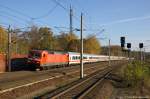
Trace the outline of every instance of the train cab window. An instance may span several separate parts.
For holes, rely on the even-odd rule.
[[[41,53],[35,52],[31,52],[29,53],[31,57],[36,58],[41,58]]]
[[[46,57],[45,53],[44,55],[43,53],[43,57]]]

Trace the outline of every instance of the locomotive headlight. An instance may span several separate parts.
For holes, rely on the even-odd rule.
[[[36,61],[36,63],[40,63],[40,61]]]
[[[32,60],[27,60],[28,63],[32,62],[30,61]]]

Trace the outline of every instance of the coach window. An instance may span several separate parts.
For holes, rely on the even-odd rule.
[[[75,60],[75,56],[73,56],[72,59]]]
[[[74,56],[74,60],[76,60],[76,56]]]
[[[76,61],[78,58],[78,56],[76,56]]]
[[[80,59],[80,56],[78,56],[78,59]]]
[[[87,57],[83,57],[83,59],[87,59]]]

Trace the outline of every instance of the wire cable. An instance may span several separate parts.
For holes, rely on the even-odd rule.
[[[0,4],[0,7],[2,7],[9,10],[21,15],[26,17],[32,19],[32,17],[28,15],[14,9],[8,7]]]
[[[23,16],[27,18],[32,21],[35,21],[35,20],[34,18],[28,15],[14,9],[8,7],[0,4],[0,7],[4,8],[19,15]],[[46,24],[45,23],[39,20],[37,21],[37,19],[36,22],[37,22],[44,24],[42,23]]]
[[[0,17],[3,17],[8,19],[14,22],[16,22],[20,24],[25,24],[21,22],[8,16],[0,14]]]
[[[16,18],[14,19],[19,19],[27,23],[29,23],[29,20],[27,20],[23,18],[13,15],[3,11],[0,11],[1,14],[4,14],[9,16],[10,18],[10,16]]]
[[[58,4],[57,4],[45,14],[38,17],[32,18],[35,20],[47,17],[48,16],[57,8]]]

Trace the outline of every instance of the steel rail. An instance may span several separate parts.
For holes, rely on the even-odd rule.
[[[63,77],[65,75],[59,75],[55,76],[52,76],[49,78],[38,81],[37,81],[30,83],[29,83],[22,85],[10,88],[3,90],[0,91],[0,95],[1,94],[5,92],[11,91],[16,89],[29,86],[39,83],[50,80],[57,78]],[[69,75],[76,73],[81,71],[77,70],[69,73],[66,74]],[[91,68],[87,68],[84,70],[89,70],[94,68],[96,67],[89,67]],[[41,75],[48,74],[46,73],[41,73],[43,74],[39,74]],[[102,67],[100,70],[103,69]],[[34,76],[35,76],[35,75],[34,74]]]
[[[108,67],[104,69],[102,69],[104,70],[99,73],[91,76],[79,83],[67,89],[62,92],[58,93],[58,94],[51,97],[49,98],[54,99],[56,99],[67,93],[72,90],[81,85],[90,80],[94,77],[96,77],[96,76],[101,74],[104,73],[106,74],[102,74],[105,75],[107,74],[105,72],[109,73],[106,71],[108,71]]]
[[[109,72],[105,75],[103,75],[105,76],[100,79],[89,88],[82,94],[78,97],[78,99],[82,99],[88,94],[97,86],[104,81],[105,78],[110,75],[111,72]]]

